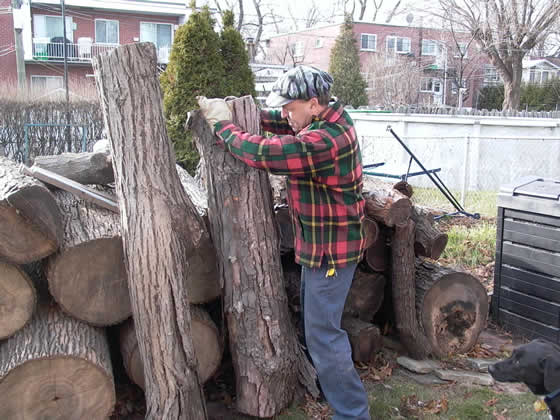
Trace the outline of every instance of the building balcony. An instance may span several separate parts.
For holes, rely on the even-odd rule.
[[[91,38],[79,38],[77,43],[66,42],[66,54],[68,63],[79,63],[90,64],[93,57],[112,50],[119,46],[119,44],[104,44],[91,42]],[[64,62],[64,42],[63,37],[51,38],[53,39],[43,38],[33,38],[33,60],[37,61]],[[167,64],[169,60],[170,47],[158,47],[157,51],[158,64]]]

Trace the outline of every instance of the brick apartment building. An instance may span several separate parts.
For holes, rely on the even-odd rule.
[[[167,64],[175,30],[188,19],[190,12],[185,0],[65,0],[65,10],[69,90],[75,94],[96,86],[93,79],[92,59],[95,55],[124,44],[142,41],[151,41],[156,45],[159,64],[163,67]],[[64,73],[63,26],[60,0],[19,0],[20,8],[11,8],[12,0],[0,0],[0,80],[3,85],[17,86],[17,72],[14,28],[20,28],[22,33],[26,80],[31,92],[40,95],[63,87]]]
[[[457,106],[460,87],[464,107],[471,107],[475,105],[477,91],[482,86],[496,83],[499,79],[496,70],[474,42],[469,43],[470,37],[465,33],[458,33],[454,35],[447,31],[428,28],[371,23],[355,22],[353,28],[358,47],[362,74],[368,83],[370,105],[374,105],[381,100],[375,94],[380,91],[383,80],[389,77],[388,73],[401,72],[405,66],[418,77],[417,97],[411,103],[433,104]],[[329,68],[330,54],[341,28],[342,24],[333,24],[269,37],[267,58],[270,63],[287,65],[308,64],[325,70]],[[410,78],[410,73],[402,73],[402,82]],[[379,71],[380,62],[384,68]],[[377,72],[372,70],[377,65]],[[458,81],[461,73],[462,80]]]

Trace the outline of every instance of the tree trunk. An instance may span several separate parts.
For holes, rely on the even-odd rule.
[[[385,283],[385,277],[381,274],[377,273],[371,274],[357,269],[354,276],[345,304],[344,313],[360,319],[367,322],[371,322],[373,318],[383,303]]]
[[[374,220],[366,217],[363,223],[365,234],[365,248],[368,248],[376,242],[379,235],[379,227],[378,223]]]
[[[36,299],[36,292],[33,284],[26,273],[14,265],[2,262],[0,262],[0,340],[4,339],[8,337],[25,326],[31,318],[35,307]]]
[[[298,379],[313,390],[315,383],[315,375],[298,342],[295,329],[291,322],[282,276],[278,236],[274,222],[271,188],[267,173],[250,168],[216,145],[216,140],[204,119],[197,113],[193,119],[193,128],[197,136],[202,158],[213,165],[205,165],[209,205],[209,218],[213,240],[217,248],[219,267],[224,288],[224,305],[229,333],[229,338],[236,378],[236,402],[238,411],[257,417],[272,417],[292,402]],[[258,133],[260,129],[259,113],[251,97],[245,97],[233,101],[234,110],[233,117],[241,127],[252,133]]]
[[[111,159],[110,155],[105,153],[64,153],[59,155],[45,156],[39,156],[34,158],[33,165],[46,169],[82,184],[93,184],[106,185],[114,181]]]
[[[436,260],[439,258],[445,249],[448,239],[448,235],[439,231],[434,225],[433,220],[433,214],[424,208],[419,206],[413,206],[411,219],[416,223],[414,248],[416,256],[424,256]]]
[[[207,419],[205,403],[197,372],[191,328],[189,302],[185,279],[197,272],[197,263],[206,267],[214,265],[214,260],[202,259],[211,247],[210,240],[201,218],[183,190],[175,166],[175,161],[162,112],[161,91],[157,75],[155,46],[149,42],[122,46],[105,55],[94,58],[94,68],[104,116],[105,126],[113,150],[113,165],[120,212],[124,254],[128,275],[133,316],[136,323],[139,347],[145,369],[146,389],[147,419]]]
[[[389,251],[389,247],[387,245],[387,237],[385,229],[380,229],[377,239],[370,247],[366,249],[365,256],[365,261],[370,269],[376,272],[384,272],[387,268],[387,264],[390,259]]]
[[[502,110],[519,110],[521,92],[522,70],[523,72],[522,62],[523,56],[519,53],[513,52],[511,60],[511,77],[504,77],[504,98]]]
[[[193,344],[197,358],[197,369],[201,383],[204,383],[215,374],[221,362],[223,351],[221,344],[222,341],[217,327],[206,311],[199,307],[191,305],[191,328]],[[137,338],[133,320],[131,318],[120,326],[120,345],[124,366],[127,373],[134,383],[145,389],[144,373],[143,366],[139,351]]]
[[[468,352],[474,347],[481,331],[486,325],[487,317],[489,308],[486,290],[476,278],[469,274],[417,259],[416,264],[416,307],[419,320],[435,354],[442,357],[452,354],[459,354]]]
[[[21,174],[17,164],[6,158],[0,156],[0,258],[8,262],[19,264],[24,264],[40,260],[56,251],[62,239],[62,227],[60,213],[55,201],[48,189],[41,183],[31,177]]]
[[[400,340],[413,358],[420,359],[426,358],[431,351],[430,344],[420,329],[415,310],[415,261],[413,244],[414,242],[414,222],[410,219],[407,224],[403,226],[397,226],[393,235],[391,243],[392,257],[392,282],[393,304],[397,329],[399,333]]]
[[[392,189],[379,189],[375,190],[370,190],[364,194],[366,201],[365,211],[367,215],[384,224],[389,227],[405,224],[410,217],[412,204],[409,198],[396,190]]]
[[[106,419],[111,413],[115,404],[115,392],[109,348],[104,329],[88,325],[63,314],[59,307],[46,294],[41,292],[37,309],[30,323],[10,338],[0,344],[0,418],[15,420],[46,419]]]
[[[341,325],[348,335],[352,350],[352,357],[355,362],[367,363],[373,360],[375,353],[382,348],[382,339],[379,328],[374,325],[356,318],[350,317],[343,317]]]
[[[64,311],[76,318],[97,326],[109,326],[120,322],[131,316],[131,309],[127,277],[121,240],[119,215],[113,212],[78,198],[66,191],[56,190],[54,194],[63,218],[64,238],[58,253],[50,257],[47,274],[51,294]],[[109,193],[111,189],[96,187],[100,192]]]

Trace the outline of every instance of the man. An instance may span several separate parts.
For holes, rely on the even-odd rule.
[[[223,99],[198,98],[202,113],[231,154],[251,167],[265,170],[275,174],[288,176],[288,200],[292,215],[295,240],[295,260],[302,266],[301,283],[301,298],[306,344],[316,370],[323,393],[335,412],[334,419],[369,419],[367,395],[351,360],[351,349],[346,332],[340,326],[344,305],[357,264],[363,256],[364,248],[362,180],[361,156],[353,122],[340,103],[329,105],[332,77],[326,72],[307,66],[299,66],[288,71],[275,83],[267,100],[268,107],[283,109],[262,111],[261,115],[262,129],[276,135],[269,138],[245,132],[231,122],[231,111]]]

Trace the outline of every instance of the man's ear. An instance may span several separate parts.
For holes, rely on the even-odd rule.
[[[560,389],[560,354],[554,354],[546,358],[544,365],[544,387],[549,393]]]

